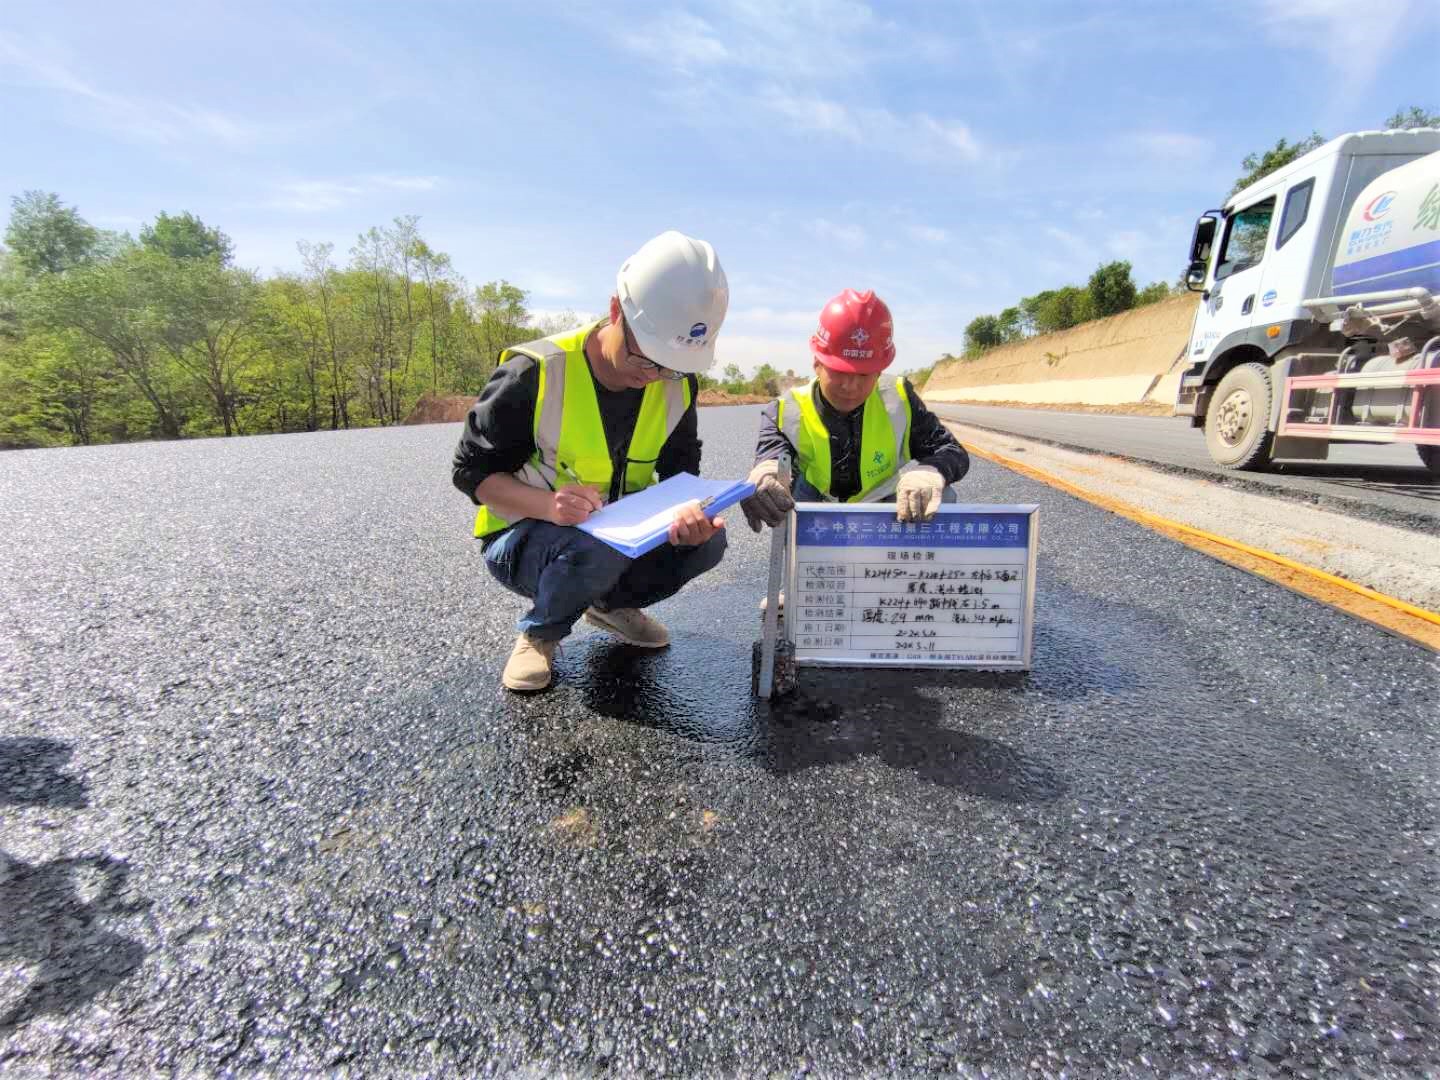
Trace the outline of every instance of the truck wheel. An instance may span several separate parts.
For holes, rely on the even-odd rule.
[[[1260,470],[1266,467],[1273,434],[1269,429],[1271,394],[1269,371],[1265,365],[1251,362],[1237,366],[1225,375],[1218,385],[1205,419],[1205,436],[1207,448],[1213,460],[1223,468]]]
[[[1416,447],[1422,462],[1432,475],[1440,476],[1440,445],[1422,445]]]

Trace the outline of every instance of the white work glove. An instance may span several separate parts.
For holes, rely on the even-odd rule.
[[[941,504],[945,484],[943,476],[934,466],[919,466],[902,473],[899,478],[896,490],[897,520],[902,522],[927,521],[932,519]]]
[[[753,468],[747,480],[757,486],[755,494],[741,501],[741,508],[752,531],[759,533],[763,524],[775,527],[781,524],[794,506],[794,499],[784,483],[779,478],[780,462],[777,458],[761,462]]]

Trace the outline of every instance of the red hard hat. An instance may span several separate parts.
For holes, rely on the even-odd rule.
[[[827,303],[820,314],[819,325],[811,340],[812,353],[815,359],[827,367],[845,373],[868,374],[879,372],[888,367],[895,357],[892,316],[887,305],[869,290],[863,292],[847,289]]]

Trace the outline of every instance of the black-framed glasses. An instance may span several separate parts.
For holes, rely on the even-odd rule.
[[[685,373],[659,365],[632,347],[632,336],[627,322],[621,319],[623,340],[626,353],[626,363],[637,370],[658,372],[661,378],[672,381],[678,381],[685,378]]]

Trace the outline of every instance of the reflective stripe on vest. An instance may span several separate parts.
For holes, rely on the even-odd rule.
[[[594,381],[583,352],[585,339],[606,320],[581,329],[507,349],[500,355],[500,363],[520,354],[536,360],[540,371],[533,425],[534,455],[514,476],[529,486],[551,491],[566,483],[590,484],[609,497],[613,476],[613,457],[605,436]],[[689,380],[658,380],[646,386],[630,440],[621,494],[633,493],[653,484],[659,453],[692,401]],[[483,504],[476,514],[475,537],[484,537],[510,524]]]
[[[893,492],[899,468],[910,459],[909,443],[912,412],[902,377],[897,377],[891,386],[877,385],[864,404],[860,453],[860,491],[845,501],[851,502],[878,501]],[[780,398],[777,413],[777,426],[795,449],[798,469],[826,501],[833,501],[830,435],[822,420],[814,398],[816,380],[804,386],[793,388]]]

